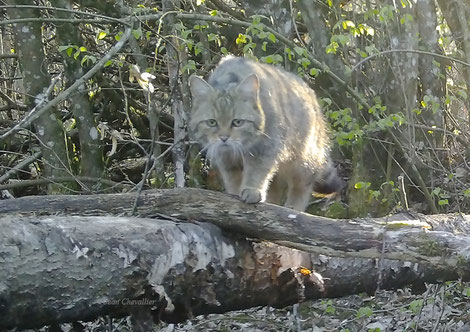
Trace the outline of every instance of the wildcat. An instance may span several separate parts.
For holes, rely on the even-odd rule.
[[[302,79],[277,67],[256,62],[245,58],[229,56],[222,59],[207,81],[193,74],[189,80],[192,97],[192,109],[190,114],[189,129],[190,134],[200,145],[211,165],[217,169],[227,193],[238,195],[243,202],[254,203],[266,200],[275,204],[281,204],[285,195],[285,206],[301,211],[306,209],[314,187],[324,193],[331,193],[341,190],[342,184],[329,158],[329,143],[327,135],[325,121],[314,93]]]

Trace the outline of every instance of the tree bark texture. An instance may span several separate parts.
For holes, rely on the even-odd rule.
[[[117,316],[145,310],[164,320],[179,321],[193,315],[221,312],[260,305],[283,306],[308,299],[337,296],[366,291],[372,294],[376,288],[397,288],[411,283],[434,282],[468,277],[468,253],[470,241],[465,235],[454,235],[448,230],[465,231],[469,228],[467,216],[425,216],[397,215],[386,224],[384,219],[332,220],[313,216],[269,204],[247,205],[228,195],[196,189],[145,191],[139,200],[139,218],[107,216],[102,214],[122,215],[131,210],[135,194],[76,196],[36,196],[0,202],[0,304],[0,328],[35,327],[58,322],[92,319],[101,315]],[[271,240],[303,251],[269,243],[247,240],[246,237]],[[422,225],[437,225],[437,221],[442,221],[441,230],[424,231]],[[345,257],[329,257],[322,254],[311,254],[306,251]],[[404,261],[380,259],[387,257]],[[302,273],[306,267],[311,273]]]
[[[186,151],[184,141],[186,137],[186,132],[185,128],[186,116],[185,108],[189,108],[189,97],[188,93],[189,89],[184,89],[181,86],[182,83],[187,88],[187,83],[185,84],[184,79],[180,85],[178,78],[179,74],[184,62],[185,55],[180,50],[180,43],[177,38],[172,37],[167,45],[167,53],[170,58],[168,62],[168,66],[169,80],[173,95],[172,102],[172,111],[174,119],[174,145],[172,149],[175,173],[175,183],[176,187],[181,188],[185,186],[185,173],[184,168]],[[164,12],[179,10],[180,6],[180,0],[163,0],[162,4]],[[169,34],[179,35],[175,32],[175,21],[171,16],[168,20]]]
[[[321,284],[315,275],[303,275],[296,272],[295,267],[310,265],[310,258],[308,254],[267,243],[256,243],[241,239],[224,237],[218,227],[207,223],[178,223],[162,219],[110,217],[6,217],[0,218],[2,229],[0,249],[0,317],[0,328],[26,327],[38,327],[50,323],[92,319],[101,315],[117,316],[131,313],[136,310],[152,312],[160,318],[172,321],[181,320],[193,314],[205,314],[263,305],[283,306],[309,298],[320,297]]]
[[[469,255],[465,244],[470,238],[452,232],[468,232],[468,215],[434,215],[428,216],[406,213],[384,218],[363,218],[338,220],[306,214],[280,206],[265,203],[247,204],[230,195],[218,192],[192,188],[178,188],[176,189],[152,190],[145,191],[138,197],[137,208],[137,216],[144,217],[166,216],[172,220],[187,221],[204,221],[212,223],[227,231],[244,236],[266,240],[297,249],[319,254],[342,257],[383,258],[431,264],[437,266],[451,268],[456,266],[457,262],[464,263]],[[12,200],[0,201],[0,216],[11,213],[33,214],[38,215],[63,213],[69,215],[123,215],[130,214],[136,197],[135,193],[80,196],[66,195],[32,196]]]
[[[31,22],[29,23],[15,23],[13,27],[15,38],[16,47],[24,76],[23,82],[25,91],[28,108],[31,109],[43,99],[49,97],[44,94],[51,82],[48,72],[47,64],[43,50],[41,27],[41,22]],[[67,175],[66,170],[68,166],[65,144],[65,141],[60,119],[55,115],[55,108],[38,118],[34,123],[37,137],[41,143],[41,147],[43,154],[45,171],[47,176],[62,176]],[[39,10],[23,8],[19,9],[10,9],[7,11],[10,18],[27,18],[40,16]],[[22,0],[8,0],[7,4],[15,5],[30,4],[30,1]],[[60,191],[58,187],[51,185],[50,188],[52,192]]]
[[[102,154],[103,149],[93,112],[85,81],[78,89],[77,93],[71,95],[70,100],[70,106],[77,124],[80,141],[81,164],[80,171],[81,176],[94,177],[98,177],[102,176],[104,169],[104,164]],[[70,23],[62,23],[57,25],[57,34],[59,45],[85,45],[80,36],[79,30]],[[70,85],[84,75],[84,71],[79,59],[72,58],[63,52],[62,54],[65,67],[65,71]],[[51,3],[54,7],[70,9],[73,9],[73,2],[69,0],[52,0]],[[58,11],[55,15],[61,18],[68,18],[71,14]]]

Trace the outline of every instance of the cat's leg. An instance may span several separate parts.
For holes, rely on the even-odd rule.
[[[251,156],[245,156],[243,172],[240,191],[240,199],[247,203],[257,203],[261,201],[265,201],[267,189],[270,181],[275,172],[275,160],[264,156],[262,158],[249,155]]]
[[[237,197],[240,193],[240,189],[242,178],[242,169],[239,167],[219,167],[218,170],[221,177],[226,192],[230,194],[237,195]]]
[[[282,205],[281,204],[286,183],[284,182],[278,172],[273,178],[269,186],[269,188],[267,194],[266,202],[278,205]]]
[[[292,167],[292,168],[287,180],[288,183],[287,196],[284,206],[300,211],[305,211],[309,203],[312,194],[315,177],[311,171],[306,169],[302,167]]]

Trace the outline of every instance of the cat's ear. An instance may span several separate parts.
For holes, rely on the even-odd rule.
[[[259,86],[259,79],[257,75],[253,73],[244,78],[241,82],[237,85],[236,90],[239,94],[245,97],[256,97],[258,96]]]
[[[190,90],[193,97],[193,98],[196,97],[205,96],[211,92],[213,91],[213,87],[202,78],[194,74],[190,76],[189,81]]]

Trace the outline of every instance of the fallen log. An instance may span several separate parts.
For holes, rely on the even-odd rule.
[[[468,216],[418,216],[403,214],[384,219],[334,220],[312,216],[269,204],[247,205],[228,195],[196,189],[146,191],[138,199],[138,217],[113,217],[108,214],[121,215],[131,212],[136,194],[77,196],[39,196],[0,201],[0,316],[0,328],[21,327],[36,327],[57,322],[87,320],[105,314],[116,316],[146,310],[162,319],[177,322],[193,315],[227,311],[261,305],[283,306],[309,299],[337,296],[366,291],[372,294],[376,288],[397,288],[411,283],[438,282],[468,277],[468,260],[469,240],[466,235],[450,232],[468,229]],[[266,242],[249,241],[245,237],[263,239],[296,248],[301,251]],[[342,256],[333,258],[324,254]]]
[[[138,198],[135,193],[80,196],[68,195],[23,197],[18,199],[0,201],[0,215],[7,213],[37,214],[98,215],[126,215],[130,214],[137,198],[137,215],[141,217],[166,216],[173,220],[186,221],[206,221],[234,234],[271,241],[278,244],[313,253],[336,257],[382,258],[430,264],[442,267],[454,267],[458,264],[467,263],[470,256],[470,237],[466,235],[470,229],[470,217],[462,214],[444,215],[426,215],[404,213],[384,218],[360,218],[349,220],[337,220],[311,215],[275,205],[262,203],[252,205],[243,203],[233,196],[217,192],[192,188],[157,190],[144,191]]]
[[[309,255],[283,247],[223,237],[219,228],[210,224],[176,223],[171,221],[143,218],[49,216],[45,217],[1,217],[0,258],[0,329],[16,327],[24,328],[39,327],[52,323],[92,319],[104,315],[116,316],[132,314],[136,310],[151,311],[162,319],[179,322],[192,314],[205,314],[263,305],[283,306],[301,301],[306,298],[319,298],[323,286],[315,275],[298,274],[295,267],[309,265]]]

